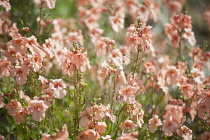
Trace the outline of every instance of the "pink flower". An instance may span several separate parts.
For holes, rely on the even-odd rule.
[[[65,97],[66,96],[66,92],[65,87],[66,89],[66,84],[64,83],[62,79],[54,79],[54,81],[53,79],[49,85],[49,87],[53,90],[53,94],[54,98],[61,99]]]
[[[147,73],[155,72],[155,67],[153,63],[151,62],[145,62],[144,66],[146,70]]]
[[[184,140],[192,140],[192,130],[191,130],[187,127],[186,126],[182,126],[180,132],[183,139]]]
[[[150,132],[153,133],[156,131],[156,126],[158,126],[162,125],[162,123],[160,119],[159,120],[157,115],[154,115],[153,118],[152,117],[149,121],[149,123],[148,127]]]
[[[188,99],[192,98],[194,94],[193,89],[193,85],[189,84],[183,84],[185,85],[181,85],[180,87],[183,92],[183,96],[187,99]]]
[[[4,77],[5,75],[6,77],[10,76],[10,72],[12,67],[10,61],[6,60],[0,60],[0,78]]]
[[[115,140],[138,140],[132,136],[133,135],[128,133],[127,135],[127,133],[123,133],[122,136],[119,137]]]
[[[11,0],[2,0],[0,1],[0,5],[1,5],[7,10],[5,11],[10,11],[11,7],[10,2],[9,1]]]
[[[6,110],[7,108],[7,112],[10,116],[14,116],[14,114],[20,110],[21,110],[22,106],[21,106],[20,102],[17,101],[17,99],[12,99],[10,103],[9,101],[9,103],[5,105]]]
[[[82,48],[80,49],[75,50],[71,51],[68,51],[68,52],[64,54],[64,59],[65,61],[63,63],[64,66],[62,68],[64,73],[70,74],[70,76],[72,75],[74,71],[72,70],[76,70],[76,69],[82,72],[84,72],[87,68],[89,69],[91,68],[90,63],[87,57],[87,52],[82,52],[85,50]]]
[[[5,104],[2,102],[3,98],[3,94],[4,93],[0,92],[0,108],[4,107]]]
[[[78,136],[78,140],[98,140],[100,137],[99,133],[96,131],[92,129],[87,129],[89,130],[85,130],[81,131],[80,135]]]
[[[143,117],[144,113],[144,111],[142,110],[136,115],[137,125],[137,126],[141,128],[144,123]]]
[[[21,109],[17,111],[14,113],[14,117],[16,118],[16,123],[18,124],[26,122],[25,121],[25,117],[26,117],[28,113],[27,108],[21,108]]]
[[[100,134],[104,133],[106,130],[107,125],[106,124],[105,122],[96,122],[95,127],[96,129],[99,133]]]
[[[38,8],[42,8],[47,7],[50,9],[56,8],[55,7],[56,0],[33,0],[33,1]]]
[[[28,109],[29,113],[31,114],[33,119],[36,121],[42,121],[45,117],[45,113],[46,111],[49,107],[45,104],[43,100],[32,100],[29,102]]]
[[[94,116],[93,116],[95,120],[100,121],[98,120],[102,120],[105,116],[106,108],[106,106],[102,105],[97,106],[99,105],[94,105],[93,108]]]
[[[205,133],[201,135],[201,140],[209,140],[210,138],[210,132],[205,132]]]
[[[179,75],[179,70],[174,66],[168,66],[167,69],[167,71],[165,75],[166,77],[166,82],[170,85],[176,85],[178,81]]]
[[[172,136],[173,135],[173,131],[174,133],[175,131],[178,127],[178,126],[177,122],[176,122],[172,120],[172,116],[168,116],[163,122],[163,126],[162,129],[165,135],[168,136]]]
[[[122,97],[124,102],[128,104],[131,104],[135,102],[135,97],[137,94],[138,87],[133,86],[129,85],[125,85],[121,86],[121,87],[119,91],[120,96]]]
[[[133,130],[136,126],[133,122],[132,120],[125,120],[120,126],[120,127],[123,131],[127,128],[130,128],[128,129]]]
[[[118,33],[120,31],[124,28],[124,21],[125,15],[122,7],[115,8],[118,10],[116,10],[114,15],[109,16],[108,21],[109,19],[109,24],[111,25],[113,30]]]
[[[7,140],[3,137],[5,136],[2,136],[0,133],[0,140]]]
[[[113,48],[113,46],[115,43],[115,41],[110,39],[111,38],[106,37],[102,37],[95,41],[94,43],[95,49],[98,56],[108,55],[106,54],[110,52],[111,52]]]
[[[69,32],[65,39],[66,45],[67,43],[67,48],[71,49],[72,47],[73,49],[73,44],[72,46],[73,42],[76,42],[81,46],[85,45],[84,44],[84,38],[82,34],[82,31],[80,30],[77,32]]]
[[[58,133],[53,135],[53,136],[49,134],[43,133],[42,136],[41,140],[68,140],[69,136],[68,129],[67,131],[67,126],[65,123],[62,127],[62,130]]]
[[[14,75],[15,79],[19,85],[24,85],[27,81],[27,76],[29,72],[29,69],[25,67],[16,66],[14,70],[12,70],[12,74]]]

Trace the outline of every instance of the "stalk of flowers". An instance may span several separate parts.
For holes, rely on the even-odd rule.
[[[191,16],[189,16],[185,14],[178,14],[173,16],[172,16],[170,20],[172,22],[169,24],[165,24],[165,34],[167,35],[171,42],[172,46],[177,48],[181,46],[179,46],[181,41],[182,38],[184,42],[186,41],[192,46],[194,46],[196,42],[193,31],[192,30],[191,20]]]

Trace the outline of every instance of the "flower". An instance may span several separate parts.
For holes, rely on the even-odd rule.
[[[186,126],[182,126],[181,128],[181,132],[180,132],[182,136],[183,140],[192,140],[192,130],[191,130],[187,127]]]
[[[0,60],[0,78],[4,77],[5,75],[6,77],[10,76],[10,72],[12,67],[10,61],[6,60]]]
[[[31,114],[33,119],[36,121],[42,121],[45,117],[45,113],[46,111],[49,107],[44,103],[44,100],[32,100],[29,102],[28,109],[29,113]]]
[[[98,140],[100,137],[99,133],[96,131],[92,129],[87,129],[89,130],[85,130],[81,131],[81,132],[78,137],[78,140]]]
[[[20,101],[19,103],[17,99],[12,99],[9,103],[5,105],[6,110],[7,108],[7,112],[10,116],[14,116],[15,113],[19,111],[22,107],[20,103]]]
[[[2,92],[0,92],[0,108],[4,107],[5,104],[2,102],[3,98],[3,96],[4,96]]]
[[[47,7],[50,9],[56,8],[55,7],[56,0],[33,0],[33,1],[36,6],[36,7],[40,8]]]
[[[16,66],[15,69],[12,70],[12,74],[14,75],[15,79],[19,85],[24,85],[27,81],[27,76],[29,72],[29,68],[27,67]]]
[[[136,126],[133,122],[132,120],[125,120],[120,126],[120,127],[123,131],[127,128],[130,128],[128,129],[133,130]]]
[[[16,123],[18,124],[26,122],[25,121],[25,117],[26,117],[28,113],[27,108],[21,108],[21,109],[17,111],[14,113],[14,117],[16,118]]]
[[[95,127],[96,129],[99,133],[100,134],[104,133],[106,130],[107,125],[106,124],[105,122],[96,122]]]
[[[55,79],[51,81],[49,85],[49,89],[50,87],[53,91],[53,96],[54,98],[61,99],[65,97],[66,96],[66,92],[65,87],[66,89],[66,84],[64,83],[62,79]]]
[[[162,125],[162,123],[160,119],[159,120],[157,115],[154,115],[153,118],[152,117],[149,121],[149,123],[148,127],[150,132],[153,133],[156,131],[156,126],[158,126]]]
[[[9,1],[11,0],[1,0],[0,2],[0,6],[1,5],[7,10],[5,11],[10,11],[11,10],[11,6]]]

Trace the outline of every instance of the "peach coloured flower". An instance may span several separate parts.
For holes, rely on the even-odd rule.
[[[165,76],[166,74],[166,82],[170,85],[176,85],[178,81],[179,74],[179,70],[174,66],[168,66],[167,69]]]
[[[46,57],[49,59],[51,59],[55,56],[55,52],[54,48],[55,44],[51,38],[47,39],[46,38],[45,42],[42,47],[43,47],[43,51],[46,53]]]
[[[68,67],[69,69],[70,70],[77,69],[82,72],[84,72],[87,68],[89,69],[91,68],[90,63],[87,57],[87,53],[86,51],[85,53],[83,48],[75,50],[71,51],[68,51],[68,52],[64,54],[64,58],[65,60],[64,65],[68,65],[63,67],[64,68],[67,68],[68,71]],[[66,73],[66,71],[64,71],[65,73]],[[66,69],[63,69],[65,70],[66,70]],[[68,72],[67,70],[67,74]],[[71,71],[70,73],[72,73]]]
[[[0,108],[3,108],[5,104],[1,101],[3,101],[3,96],[4,96],[2,92],[0,92]]]
[[[163,120],[163,125],[162,129],[165,135],[168,136],[172,136],[173,135],[173,131],[174,133],[175,131],[178,127],[178,126],[177,122],[176,122],[172,120],[172,116],[168,116],[167,118]]]
[[[120,7],[116,9],[118,9],[118,11],[115,11],[115,14],[110,16],[109,15],[108,21],[109,19],[109,24],[111,25],[113,30],[118,33],[119,32],[124,28],[124,21],[125,15],[123,11],[124,10],[120,10],[124,8]]]
[[[28,109],[29,113],[31,114],[33,119],[36,121],[42,121],[45,117],[45,113],[46,111],[49,107],[45,104],[43,100],[32,100],[29,102]]]
[[[6,110],[7,108],[7,112],[10,116],[14,116],[14,114],[20,110],[21,110],[22,107],[20,102],[17,101],[17,99],[12,99],[9,103],[5,105]]]
[[[185,0],[164,0],[164,2],[167,8],[171,15],[175,14],[173,13],[177,13],[181,12],[183,6],[185,2]]]
[[[10,11],[11,7],[10,2],[9,1],[11,0],[2,0],[0,1],[0,5],[1,5],[7,10],[5,11]]]
[[[50,107],[51,105],[52,100],[53,102],[53,95],[54,91],[52,89],[48,88],[46,89],[44,89],[43,92],[45,95],[43,99],[47,102],[44,103]]]
[[[62,79],[55,79],[51,81],[49,85],[49,88],[53,90],[53,96],[54,98],[61,99],[65,97],[66,96],[66,92],[65,87],[66,89],[66,84],[64,83]]]
[[[183,139],[184,140],[192,140],[192,130],[191,130],[187,127],[186,126],[182,126],[180,130],[181,135]]]
[[[81,131],[81,132],[78,137],[78,140],[98,140],[100,137],[99,133],[96,131],[92,129],[87,129],[89,130],[85,130]]]
[[[95,49],[98,56],[108,55],[107,54],[107,53],[112,51],[113,46],[115,43],[115,41],[110,39],[111,38],[106,37],[102,37],[95,41],[94,43]]]
[[[183,96],[187,99],[188,99],[192,98],[194,94],[193,89],[193,85],[189,84],[183,84],[185,85],[181,85],[180,87],[183,92]]]
[[[160,13],[160,4],[154,3],[154,0],[144,0],[145,3],[147,8],[149,9],[150,15],[149,13],[149,18],[155,20],[153,21],[157,22],[157,18],[159,13]]]
[[[206,107],[206,108],[210,109],[210,91],[207,91],[201,94],[202,100],[203,100]]]
[[[100,121],[98,120],[102,120],[105,116],[106,110],[106,106],[104,105],[94,105],[93,108],[94,116],[93,116],[95,120]]]
[[[4,135],[3,137],[0,133],[0,140],[5,140]]]
[[[134,103],[135,101],[135,97],[137,93],[138,87],[133,86],[129,85],[124,85],[120,87],[119,92],[120,95],[125,103],[130,104]]]
[[[38,80],[40,80],[42,84],[42,89],[43,91],[46,87],[46,85],[49,81],[45,78],[42,76],[40,74]]]
[[[184,28],[184,32],[182,36],[183,38],[183,39],[187,40],[190,45],[193,46],[196,44],[196,40],[194,34],[194,33],[191,28]]]
[[[132,120],[125,120],[120,126],[121,130],[123,130],[123,131],[127,128],[129,128],[131,130],[135,129],[136,125],[134,124]]]
[[[93,43],[97,41],[97,39],[99,39],[102,35],[104,31],[102,29],[98,28],[94,28],[88,32],[89,35],[92,42]]]
[[[146,70],[147,73],[155,72],[155,67],[153,63],[151,62],[145,62],[144,66]]]
[[[44,133],[43,132],[41,140],[68,140],[69,136],[68,129],[67,131],[67,126],[65,123],[62,127],[62,129],[59,133],[52,135]]]
[[[69,136],[69,132],[68,131],[67,126],[65,123],[62,127],[62,130],[58,133],[56,134],[56,138],[53,140],[68,140]]]
[[[33,1],[36,6],[36,7],[41,8],[48,7],[50,9],[56,8],[55,7],[56,0],[33,0]]]
[[[197,109],[196,111],[197,105],[197,101],[194,99],[191,104],[190,107],[189,114],[190,112],[190,114],[192,122],[197,114]]]
[[[3,52],[3,56],[5,56],[7,60],[11,62],[13,65],[13,61],[14,63],[17,59],[17,52],[15,50],[14,46],[9,45],[7,48],[8,49]]]
[[[6,60],[0,60],[0,78],[3,78],[5,75],[6,77],[10,76],[10,72],[12,67],[10,61]]]
[[[86,111],[81,111],[79,114],[81,118],[79,123],[80,123],[81,126],[86,127],[87,127],[87,128],[93,124],[92,118],[93,110],[92,108],[88,107],[84,110]]]
[[[27,81],[27,76],[29,72],[29,69],[24,67],[16,66],[14,70],[12,70],[12,73],[15,78],[15,79],[19,85],[24,85]]]
[[[114,122],[112,123],[116,122],[116,117],[113,113],[110,107],[110,105],[109,103],[106,107],[106,111],[105,114],[109,119],[110,117],[111,122]]]
[[[17,111],[14,113],[14,117],[16,118],[16,123],[18,124],[26,122],[25,121],[25,117],[26,117],[28,113],[27,108],[21,108],[21,109]]]
[[[202,50],[198,47],[194,47],[189,51],[188,55],[192,58],[194,62],[200,61],[201,57],[202,59],[203,54]]]
[[[14,46],[15,50],[15,52],[21,54],[22,56],[26,55],[27,50],[28,48],[27,49],[27,44],[28,42],[26,37],[23,37],[19,35],[18,35],[14,37],[13,38],[9,43],[10,45]]]
[[[198,112],[198,117],[202,119],[207,119],[207,118],[209,114],[210,108],[209,110],[205,104],[205,101],[201,100],[198,104],[197,106]]]
[[[210,132],[206,132],[202,134],[201,135],[201,140],[209,140],[210,138]]]
[[[36,39],[35,36],[32,36],[28,38],[27,37],[28,43],[27,45],[29,49],[32,54],[27,56],[31,59],[31,63],[34,71],[36,72],[40,70],[42,66],[42,62],[44,58],[46,55],[42,49],[40,49],[40,46],[37,41],[37,37]]]
[[[96,122],[95,125],[96,130],[100,133],[98,134],[101,134],[105,132],[106,130],[107,125],[106,124],[105,122]]]
[[[134,24],[133,24],[129,26],[126,33],[126,39],[127,45],[128,45],[132,52],[136,52],[137,50],[136,49],[137,47],[135,46],[138,46],[141,42],[141,41],[136,31],[136,26],[135,28]]]
[[[149,123],[148,127],[150,132],[153,133],[156,131],[156,127],[162,125],[162,123],[160,119],[159,119],[157,115],[154,115],[153,118],[150,119],[148,125]]]
[[[140,47],[142,48],[139,48],[145,51],[146,50],[150,50],[150,52],[153,48],[152,43],[152,35],[151,28],[152,28],[151,26],[147,26],[141,30],[137,30],[134,24],[132,24],[127,30],[126,36],[126,40],[128,45],[131,49],[131,52],[137,52],[139,46]]]
[[[143,123],[144,125],[143,115],[144,117],[144,112],[141,108],[141,110],[136,116],[137,123],[136,123],[138,127],[142,128]]]
[[[138,140],[131,135],[132,134],[123,133],[122,136],[119,137],[115,140]]]
[[[66,37],[65,40],[64,40],[67,45],[67,49],[68,48],[70,49],[73,48],[73,44],[72,46],[73,42],[76,42],[81,46],[85,45],[84,44],[84,38],[82,34],[82,32],[80,29],[79,31],[75,32],[77,31],[73,32],[69,32]]]

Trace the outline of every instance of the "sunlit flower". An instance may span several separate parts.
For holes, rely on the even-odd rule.
[[[162,125],[162,123],[160,119],[159,119],[157,115],[154,115],[153,118],[152,117],[149,121],[149,123],[148,127],[150,132],[153,133],[156,131],[156,127]]]
[[[7,112],[10,116],[14,116],[14,114],[20,110],[21,110],[22,106],[21,106],[20,102],[17,101],[17,99],[13,99],[13,101],[12,99],[10,103],[9,101],[9,103],[5,105],[6,110],[7,108]]]
[[[79,134],[78,139],[79,140],[98,140],[100,137],[99,133],[96,131],[92,129],[87,129],[89,130],[84,130]]]
[[[30,114],[31,114],[33,119],[36,121],[42,121],[45,117],[45,113],[46,111],[49,107],[45,104],[43,100],[31,100],[28,106],[28,110]]]

